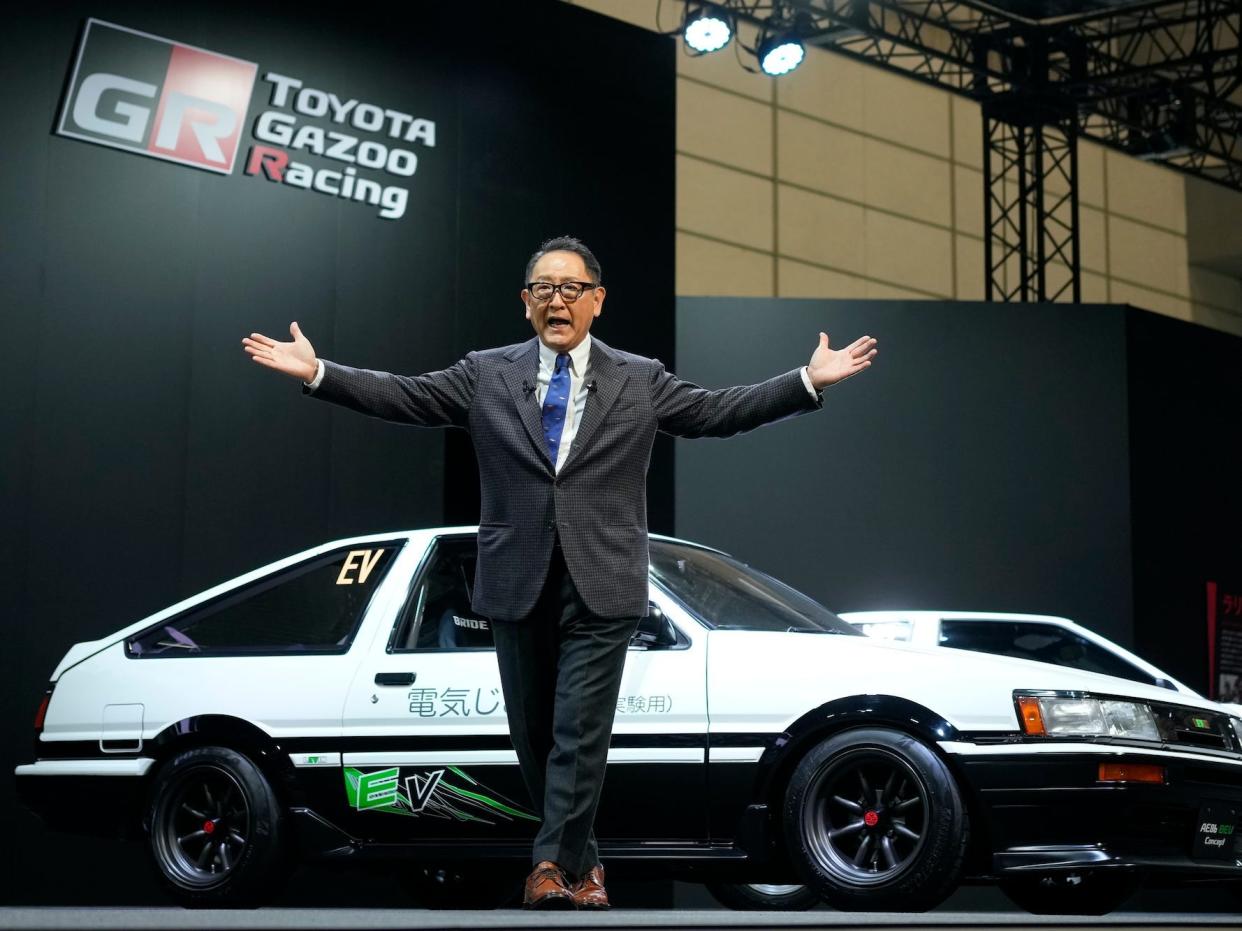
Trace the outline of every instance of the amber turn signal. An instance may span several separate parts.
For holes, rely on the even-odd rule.
[[[1163,766],[1152,764],[1138,764],[1101,762],[1099,766],[1098,781],[1114,783],[1136,783],[1165,784],[1165,770]]]
[[[1022,696],[1018,698],[1018,702],[1023,730],[1029,736],[1042,736],[1046,735],[1039,699],[1031,696]]]

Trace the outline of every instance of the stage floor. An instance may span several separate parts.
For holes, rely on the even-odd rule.
[[[150,931],[154,929],[329,929],[335,931],[350,929],[474,929],[543,928],[670,929],[681,928],[846,929],[967,928],[976,931],[1030,927],[1040,929],[1105,927],[1113,931],[1158,928],[1164,929],[1238,927],[1242,920],[1238,913],[1173,913],[1119,912],[1106,916],[1040,916],[1011,912],[932,912],[923,914],[814,912],[735,912],[716,910],[683,910],[621,909],[600,913],[527,912],[515,909],[484,911],[436,911],[417,909],[269,908],[246,911],[208,910],[191,911],[173,908],[47,908],[0,908],[0,928],[39,931],[89,928],[122,931]]]

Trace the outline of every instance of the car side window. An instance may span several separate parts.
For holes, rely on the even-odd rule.
[[[438,539],[412,590],[395,628],[391,648],[392,652],[451,650],[489,650],[494,648],[490,619],[476,614],[471,607],[477,548],[475,537],[445,537]]]
[[[942,620],[939,641],[942,646],[1008,656],[1064,666],[1150,684],[1157,684],[1154,677],[1095,643],[1069,630],[1055,625],[1024,622],[990,621],[964,621]]]
[[[342,653],[347,651],[366,608],[405,540],[396,540],[352,545],[312,558],[225,593],[172,618],[166,619],[126,640],[127,655],[137,658],[213,655],[297,653]]]

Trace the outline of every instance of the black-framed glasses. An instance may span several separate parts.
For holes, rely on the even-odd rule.
[[[527,283],[527,290],[534,299],[541,302],[548,301],[558,292],[566,303],[573,303],[582,295],[585,290],[594,289],[597,285],[589,282],[573,281],[568,281],[557,284],[541,281]]]

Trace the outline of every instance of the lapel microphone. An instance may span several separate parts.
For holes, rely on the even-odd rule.
[[[522,384],[524,393],[529,396],[530,394],[534,393],[535,389],[528,381],[524,379]]]
[[[585,386],[588,392],[594,392],[596,389],[596,381],[592,378]]]

